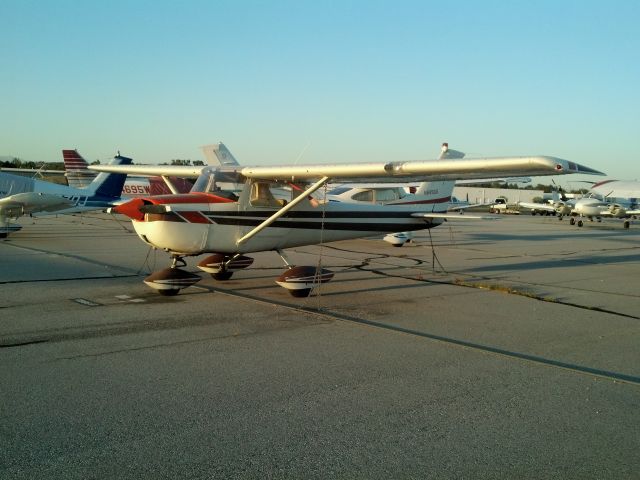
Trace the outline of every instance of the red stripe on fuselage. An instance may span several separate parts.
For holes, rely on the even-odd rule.
[[[191,203],[195,204],[212,203],[233,203],[234,200],[212,194],[199,192],[197,193],[192,193],[172,195],[161,195],[145,198],[148,202],[159,205],[174,204],[187,204]]]
[[[450,202],[451,198],[450,196],[446,197],[434,199],[420,200],[404,202],[393,202],[392,206],[393,205],[399,205],[422,204],[429,204],[446,203]]]

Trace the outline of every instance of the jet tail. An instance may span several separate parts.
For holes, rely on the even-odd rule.
[[[88,169],[88,164],[84,158],[75,150],[62,150],[66,173],[67,183],[70,187],[77,188],[85,188],[96,178],[97,174],[94,172]]]
[[[233,166],[239,165],[239,163],[224,144],[220,142],[217,144],[206,145],[201,147],[208,165]]]

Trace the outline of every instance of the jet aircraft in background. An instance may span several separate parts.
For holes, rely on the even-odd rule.
[[[329,182],[394,182],[451,181],[459,179],[498,177],[555,175],[576,173],[602,174],[598,171],[559,158],[545,156],[488,158],[398,162],[268,166],[222,166],[218,167],[168,166],[91,166],[92,170],[154,175],[199,176],[190,194],[137,198],[115,207],[111,211],[129,216],[140,238],[152,247],[166,251],[171,255],[171,266],[146,277],[145,283],[165,295],[173,295],[200,280],[198,276],[179,267],[186,266],[186,257],[212,253],[197,266],[220,281],[230,278],[234,271],[249,266],[254,260],[244,254],[272,250],[279,253],[288,269],[275,281],[296,296],[307,296],[316,285],[331,280],[333,272],[314,266],[293,266],[284,253],[286,248],[364,237],[382,233],[417,230],[435,227],[443,222],[449,198],[431,204],[377,205],[314,201],[313,194]],[[245,185],[238,196],[220,189],[219,181]],[[271,189],[289,187],[289,199],[276,199]]]
[[[22,227],[15,223],[11,223],[12,220],[24,215],[52,213],[59,214],[76,213],[85,211],[105,209],[113,205],[121,199],[121,193],[127,174],[113,173],[101,173],[85,188],[76,188],[12,174],[0,172],[0,238],[6,238],[9,233],[19,231]],[[117,155],[112,162],[112,166],[131,164],[131,159]]]

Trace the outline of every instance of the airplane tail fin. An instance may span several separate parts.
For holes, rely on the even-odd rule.
[[[449,149],[448,143],[444,142],[441,148],[441,153],[438,160],[447,159],[460,159],[464,158],[465,154],[466,153],[455,150]]]
[[[111,173],[101,172],[85,189],[93,195],[109,198],[116,199],[121,196],[123,187],[125,183],[127,175],[119,173]],[[132,163],[132,159],[118,155],[110,162],[110,165],[129,165]]]
[[[415,201],[421,203],[446,203],[450,202],[453,191],[455,185],[455,181],[429,181],[427,182],[422,182],[418,187],[415,193]],[[448,143],[443,143],[441,149],[439,160],[460,159],[464,157],[465,153],[455,150],[449,149]]]
[[[217,144],[206,145],[201,147],[208,165],[233,166],[239,165],[239,163],[224,144],[220,142]]]
[[[75,188],[85,188],[95,179],[97,175],[95,172],[88,170],[88,164],[84,158],[75,150],[62,150],[66,173],[65,174],[69,186]]]

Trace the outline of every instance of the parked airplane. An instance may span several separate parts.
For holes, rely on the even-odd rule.
[[[421,183],[412,189],[412,193],[408,193],[404,184],[348,184],[342,185],[328,192],[327,201],[334,201],[352,203],[363,203],[383,205],[436,204],[442,209],[437,211],[443,214],[448,211],[457,211],[461,213],[464,209],[474,206],[467,202],[463,203],[456,200],[454,205],[452,194],[456,181],[430,181]],[[387,234],[383,239],[396,247],[400,247],[413,238],[413,231]],[[442,143],[441,152],[438,160],[451,159],[461,159],[466,155],[462,152],[450,149],[447,143]],[[466,219],[478,219],[484,217],[477,217],[467,216]],[[452,215],[448,218],[460,218],[459,215]]]
[[[574,206],[574,200],[567,198],[561,188],[558,188],[553,191],[551,200],[547,203],[533,202],[518,202],[518,207],[522,208],[529,209],[531,214],[535,216],[536,214],[545,215],[552,215],[557,216],[559,220],[562,220],[565,215],[570,215]]]
[[[246,253],[274,250],[278,252],[288,269],[275,281],[296,296],[307,296],[316,285],[331,280],[333,272],[313,266],[292,266],[282,251],[287,248],[368,236],[385,232],[409,231],[434,227],[443,222],[442,204],[367,205],[332,202],[314,203],[312,195],[330,181],[392,182],[445,181],[467,178],[522,175],[551,175],[575,173],[602,174],[593,169],[553,157],[521,157],[352,164],[201,168],[169,166],[96,166],[90,168],[102,171],[125,171],[136,174],[199,175],[190,194],[137,198],[115,207],[110,211],[129,215],[140,238],[153,247],[169,252],[172,259],[171,266],[146,278],[145,283],[165,295],[173,295],[200,280],[199,276],[178,267],[186,266],[185,257],[213,253],[198,264],[199,268],[220,280],[227,279],[237,270],[249,266],[253,261]],[[245,183],[239,197],[218,189],[218,182]],[[289,201],[277,200],[270,189],[291,186]]]
[[[35,179],[6,173],[0,173],[0,238],[6,238],[9,233],[18,231],[23,227],[10,221],[24,215],[43,213],[74,213],[91,210],[105,209],[111,206],[120,199],[121,192],[126,178],[126,174],[112,173],[101,173],[85,188],[75,188]],[[117,155],[112,162],[112,166],[131,164],[131,159]]]
[[[586,217],[593,221],[594,218],[600,221],[602,217],[620,218],[624,220],[623,225],[625,229],[630,227],[630,219],[640,214],[640,209],[638,203],[640,196],[640,182],[634,181],[607,180],[594,184],[590,190],[588,195],[576,201],[573,207],[571,215],[579,217],[578,220],[572,216],[570,223],[583,227],[583,222],[582,217]]]
[[[190,181],[180,178],[168,178],[166,180],[158,176],[148,177],[136,176],[127,178],[122,191],[122,195],[128,197],[169,194],[174,193],[188,193],[194,184]],[[83,188],[90,184],[97,177],[97,172],[88,169],[89,163],[75,150],[62,150],[68,186],[76,188]]]
[[[188,193],[194,184],[190,181],[177,177],[147,176],[139,176],[137,177],[128,177],[123,188],[123,195],[129,197],[152,195],[159,195],[175,193]],[[75,188],[84,188],[96,177],[97,173],[88,169],[89,163],[75,150],[63,150],[63,157],[68,185]],[[223,143],[204,145],[201,147],[208,165],[234,166],[239,164]]]

